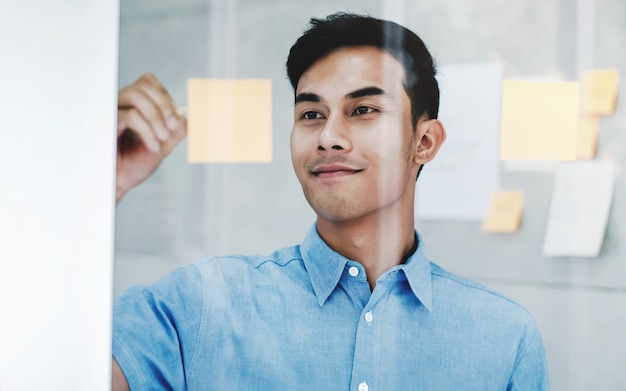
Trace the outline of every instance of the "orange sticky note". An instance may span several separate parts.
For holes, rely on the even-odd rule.
[[[578,82],[555,82],[521,81],[508,80],[503,82],[502,97],[501,140],[500,157],[504,160],[545,160],[568,161],[575,160],[577,155],[577,145],[579,122],[580,87]]]
[[[272,87],[270,79],[189,79],[187,108],[188,124],[188,159],[190,163],[272,162]]]
[[[581,113],[588,115],[605,115],[613,113],[616,106],[619,78],[619,73],[617,69],[605,69],[601,70],[584,71],[581,76]]]
[[[502,190],[497,192],[493,195],[489,211],[486,217],[483,221],[482,230],[487,232],[502,233],[515,233],[519,228],[521,221],[523,209],[523,192],[516,190]]]
[[[597,148],[599,121],[598,117],[588,116],[583,116],[580,120],[577,149],[577,157],[580,159],[591,159],[595,157]]]

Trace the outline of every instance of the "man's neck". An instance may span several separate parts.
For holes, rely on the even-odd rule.
[[[373,290],[379,276],[394,266],[405,262],[415,250],[417,245],[414,231],[413,213],[405,215],[387,216],[367,216],[359,219],[342,222],[333,222],[317,217],[317,230],[324,241],[333,249],[347,258],[361,263],[365,269],[371,290]]]

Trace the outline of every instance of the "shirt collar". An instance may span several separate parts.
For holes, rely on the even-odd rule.
[[[401,267],[405,275],[413,293],[420,302],[430,311],[432,311],[432,292],[431,269],[431,261],[426,257],[425,248],[421,235],[416,230],[415,232],[418,244],[417,249]]]
[[[316,224],[314,224],[309,231],[301,246],[301,253],[305,267],[308,273],[315,293],[321,307],[325,302],[337,285],[340,279],[348,259],[335,251],[328,246],[319,235],[316,228]]]
[[[320,307],[324,304],[339,282],[347,263],[348,259],[330,248],[319,235],[315,223],[309,231],[301,246],[301,254],[314,291],[317,297]],[[416,250],[409,258],[405,264],[399,266],[405,275],[413,293],[427,309],[431,311],[432,301],[431,270],[430,262],[426,256],[420,234],[415,231],[419,245]]]

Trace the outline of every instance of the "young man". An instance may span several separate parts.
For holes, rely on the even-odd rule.
[[[318,218],[301,245],[282,249],[269,256],[217,257],[177,270],[150,287],[133,288],[120,297],[115,304],[113,343],[113,388],[139,390],[163,389],[220,390],[290,390],[304,388],[327,390],[547,390],[547,373],[543,343],[532,317],[520,306],[484,287],[443,270],[428,260],[413,221],[415,181],[423,165],[434,158],[446,135],[442,124],[437,118],[439,95],[432,58],[421,40],[410,31],[394,23],[356,15],[336,14],[322,20],[312,20],[310,27],[291,49],[286,68],[295,92],[294,124],[291,139],[292,162],[306,198]],[[118,198],[149,175],[185,133],[185,121],[176,116],[172,102],[155,78],[146,76],[120,93],[120,149],[118,173]]]

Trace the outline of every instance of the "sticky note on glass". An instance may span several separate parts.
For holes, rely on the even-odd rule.
[[[613,195],[614,181],[614,167],[612,161],[592,160],[567,163],[561,164],[555,173],[555,180],[543,249],[543,255],[556,257],[561,256],[594,257],[599,254],[603,240]]]
[[[616,104],[618,90],[619,74],[617,69],[606,69],[602,70],[584,71],[581,76],[581,113],[589,115],[606,115],[614,112]]]
[[[577,147],[577,157],[580,159],[591,159],[595,157],[597,149],[597,145],[599,122],[598,117],[586,116],[580,118],[580,122]]]
[[[487,215],[482,224],[482,230],[486,232],[503,233],[513,233],[518,230],[521,222],[523,210],[523,192],[515,190],[502,190],[495,193],[492,197],[491,204]]]
[[[444,146],[439,151],[436,157],[420,175],[420,186],[416,186],[415,203],[416,218],[422,220],[482,221],[488,209],[490,196],[500,188],[500,162],[498,154],[499,148],[501,91],[503,70],[497,63],[467,63],[439,67],[438,78],[441,95],[439,117],[446,126],[447,138]],[[481,121],[470,121],[469,118],[481,118]]]
[[[503,82],[503,94],[501,124],[500,157],[504,160],[547,160],[566,161],[575,160],[577,155],[577,143],[579,127],[579,116],[580,93],[579,82],[555,82],[521,81],[508,80]]]
[[[187,112],[188,120],[188,159],[190,163],[263,163],[272,161],[272,90],[271,79],[188,79],[188,88]]]

